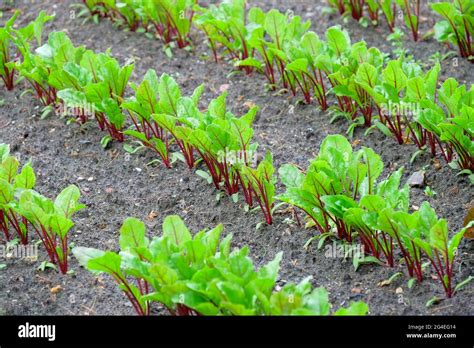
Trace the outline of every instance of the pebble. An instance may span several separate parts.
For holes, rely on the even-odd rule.
[[[408,179],[408,185],[412,187],[419,187],[421,188],[425,186],[425,172],[423,171],[416,171],[418,172],[414,172]]]

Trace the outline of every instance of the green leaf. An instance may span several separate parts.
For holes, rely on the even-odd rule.
[[[272,9],[266,14],[265,19],[264,26],[265,30],[279,49],[283,40],[282,33],[287,24],[286,21],[287,21],[285,15],[281,14],[278,10]]]
[[[347,32],[342,30],[337,26],[335,26],[330,28],[326,31],[326,35],[328,46],[332,51],[336,53],[336,56],[340,57],[345,51],[349,49],[351,44],[350,39]]]
[[[92,259],[98,258],[104,255],[104,251],[98,250],[98,249],[83,247],[76,247],[72,249],[73,256],[74,255],[75,256],[81,266],[85,268],[88,268],[88,264],[91,259]]]
[[[313,289],[310,295],[304,296],[305,307],[311,311],[312,315],[328,315],[330,311],[329,295],[326,289],[321,287]]]
[[[159,88],[159,104],[162,111],[167,114],[177,116],[177,103],[181,96],[181,92],[179,86],[173,78],[167,74],[163,74],[160,79]]]
[[[10,183],[11,183],[17,172],[19,167],[19,163],[17,159],[16,158],[12,156],[8,156],[0,165],[0,179],[3,179]]]
[[[324,203],[326,210],[338,218],[343,220],[344,214],[347,210],[351,208],[355,208],[359,205],[352,199],[346,196],[342,195],[334,195],[332,196],[321,196],[320,198]]]
[[[90,271],[97,274],[101,273],[105,273],[113,275],[116,274],[121,274],[121,259],[120,255],[116,254],[117,253],[106,251],[108,252],[103,252],[100,256],[89,259],[87,263],[86,268]],[[98,252],[96,253],[89,251],[89,255],[99,254]],[[87,256],[82,256],[86,259],[87,259]]]
[[[368,313],[369,309],[368,305],[366,303],[362,302],[354,302],[347,308],[341,308],[335,312],[334,313],[335,316],[360,316],[365,315]]]
[[[427,307],[427,308],[439,303],[440,301],[440,299],[438,297],[434,296],[429,300],[427,301],[425,306]]]
[[[163,236],[168,238],[176,245],[181,247],[186,242],[192,239],[191,235],[189,231],[184,223],[180,217],[176,215],[170,215],[165,218],[163,225]]]
[[[14,198],[14,187],[7,181],[3,179],[0,179],[0,206],[9,204]]]
[[[473,276],[469,276],[469,277],[465,279],[456,285],[454,292],[458,292],[458,291],[469,283],[473,280],[474,280],[474,278]]]
[[[69,217],[75,212],[85,208],[85,205],[78,203],[80,196],[80,191],[78,187],[74,185],[71,185],[66,188],[59,194],[54,202],[54,206],[63,214],[67,217]]]
[[[144,223],[138,219],[129,217],[124,222],[120,230],[120,239],[119,243],[122,250],[126,250],[132,248],[139,248],[148,246],[148,240],[145,238],[146,228]]]
[[[0,143],[0,163],[3,163],[8,156],[9,156],[10,152],[10,146],[7,144],[2,143],[1,145]]]
[[[64,216],[58,215],[54,215],[50,217],[49,224],[51,231],[57,235],[61,240],[64,240],[66,236],[69,231],[74,225],[74,224],[71,220]]]

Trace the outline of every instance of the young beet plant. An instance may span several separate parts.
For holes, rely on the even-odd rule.
[[[68,270],[68,254],[69,250],[68,239],[68,233],[74,224],[71,218],[74,213],[84,208],[84,204],[79,204],[80,192],[76,186],[72,185],[62,191],[57,197],[54,202],[47,198],[32,190],[24,190],[20,195],[17,204],[13,207],[16,212],[27,219],[42,242],[52,263],[58,266],[62,274],[66,274]]]
[[[328,0],[329,5],[333,6],[333,7],[337,8],[338,11],[340,15],[343,15],[346,11],[346,7],[345,0]]]
[[[24,190],[32,189],[35,185],[36,180],[34,171],[29,163],[23,166],[20,172],[18,172],[19,166],[18,160],[14,157],[9,155],[9,146],[5,144],[0,144],[0,229],[4,234],[7,241],[12,239],[11,229],[14,231],[20,240],[21,244],[26,245],[28,242],[28,221],[22,216],[15,212],[15,208],[17,196]]]
[[[472,141],[474,134],[470,125],[473,119],[473,112],[474,104],[472,104],[474,93],[474,88],[467,90],[465,85],[459,85],[456,80],[449,78],[441,85],[437,92],[439,99],[440,106],[432,104],[428,104],[419,114],[416,118],[422,129],[426,131],[431,142],[438,144],[444,158],[448,163],[452,161],[454,152],[458,155],[455,162],[450,164],[463,170],[472,172],[474,169],[474,150]]]
[[[120,1],[120,2],[113,0],[83,0],[84,5],[89,11],[92,16],[107,17],[112,21],[119,25],[123,25],[129,28],[130,31],[137,31],[141,23],[141,17],[137,12],[139,1]]]
[[[185,161],[189,168],[193,168],[195,164],[194,153],[194,149],[181,133],[180,119],[191,118],[193,112],[199,112],[197,109],[200,97],[203,91],[203,85],[197,87],[191,97],[183,97],[180,89],[176,81],[170,76],[164,73],[159,80],[154,70],[149,70],[141,84],[137,86],[132,83],[132,87],[135,91],[135,96],[122,104],[122,107],[127,110],[136,130],[128,130],[123,133],[134,137],[141,141],[144,145],[153,149],[160,157],[167,168],[171,167],[170,146],[173,142],[176,143]]]
[[[286,67],[286,71],[291,74],[302,92],[306,103],[310,104],[313,94],[322,110],[326,110],[328,108],[326,88],[324,82],[322,70],[316,66],[316,58],[325,50],[325,46],[316,33],[312,32],[307,32],[301,39],[301,46],[289,49],[289,53],[291,57],[291,62]]]
[[[354,200],[364,195],[375,193],[375,182],[383,170],[383,164],[379,156],[370,149],[364,148],[354,153],[351,146],[344,136],[336,135],[329,135],[322,143],[317,158],[311,162],[310,166],[305,175],[293,165],[284,165],[279,170],[280,177],[287,190],[284,194],[277,197],[279,200],[299,208],[307,214],[310,225],[317,227],[321,234],[331,234],[336,231],[335,236],[350,243],[353,239],[353,234],[349,226],[339,211],[331,207],[336,207],[329,196],[333,196],[345,201]]]
[[[286,67],[293,59],[302,58],[307,58],[305,54],[312,48],[308,45],[312,42],[306,42],[305,52],[300,52],[295,48],[299,47],[303,36],[310,27],[310,21],[302,22],[301,16],[291,16],[288,14],[284,14],[274,9],[266,13],[257,8],[252,8],[249,13],[249,17],[253,17],[253,22],[252,26],[254,29],[248,40],[248,46],[251,47],[251,51],[259,54],[260,58],[249,58],[237,62],[236,66],[255,68],[264,74],[268,80],[270,89],[275,90],[280,85],[286,90],[290,90],[295,96],[299,86],[305,95],[305,99],[308,103],[311,98],[311,90],[314,84],[320,83],[318,74],[313,80],[313,76],[317,71],[310,70],[307,74],[299,63],[294,65],[295,71],[287,70]],[[295,74],[300,77],[299,81],[295,81]],[[291,56],[297,52],[297,57]],[[304,76],[299,76],[301,72]],[[311,63],[310,59],[307,63]]]
[[[470,107],[465,104],[460,111],[460,115],[438,125],[441,132],[440,139],[448,144],[452,145],[458,156],[457,165],[462,169],[472,173],[474,172],[474,143],[472,139],[474,139],[474,131],[472,127],[474,120],[474,107]]]
[[[341,16],[347,13],[351,15],[355,20],[359,21],[363,18],[364,14],[364,9],[366,9],[371,20],[376,24],[378,20],[379,16],[380,1],[376,0],[328,0],[329,5],[336,8]]]
[[[297,83],[293,74],[289,73],[286,69],[287,65],[291,62],[291,52],[289,52],[293,47],[297,47],[302,40],[303,36],[308,30],[311,25],[310,21],[302,22],[301,16],[291,16],[288,14],[283,14],[276,10],[270,10],[265,16],[264,24],[265,34],[269,39],[264,41],[256,47],[263,59],[267,78],[269,78],[270,86],[276,89],[277,84],[276,77],[278,71],[280,79],[283,89],[289,89],[295,96],[297,89]],[[313,73],[315,89],[321,82],[315,74],[312,68],[309,76],[305,74],[308,79]],[[303,82],[301,88],[307,99],[307,88]],[[306,41],[304,49],[307,55],[311,49]]]
[[[260,269],[256,271],[247,247],[231,250],[232,234],[219,241],[223,230],[222,224],[211,230],[202,230],[193,237],[179,216],[167,216],[163,224],[163,234],[150,240],[145,236],[145,226],[141,221],[134,218],[127,218],[121,230],[120,244],[121,250],[119,254],[81,247],[74,248],[73,253],[82,265],[96,274],[105,273],[111,275],[125,293],[138,315],[148,315],[153,302],[162,303],[172,315],[327,315],[331,312],[327,291],[322,288],[313,289],[308,278],[298,284],[288,283],[279,291],[274,290],[278,276],[281,253]],[[365,315],[369,309],[364,302],[357,302],[333,312],[337,315]]]
[[[448,298],[452,297],[456,290],[453,286],[454,262],[457,249],[465,233],[472,224],[465,227],[450,239],[448,235],[448,227],[445,219],[439,219],[433,209],[425,202],[420,209],[420,218],[422,221],[424,232],[421,236],[414,239],[414,243],[424,252],[435,270],[439,280],[442,284]]]
[[[350,144],[340,135],[326,137],[323,142],[318,156],[311,164],[305,175],[294,165],[283,165],[279,171],[283,183],[287,189],[278,199],[301,209],[308,215],[308,226],[316,225],[324,237],[335,235],[352,243],[358,238],[364,247],[364,253],[370,255],[392,267],[399,261],[403,261],[410,277],[422,282],[423,278],[423,253],[428,257],[440,280],[448,297],[452,297],[456,289],[453,285],[454,269],[454,256],[462,237],[471,225],[467,226],[449,241],[446,221],[437,217],[434,211],[427,202],[423,202],[417,211],[410,213],[409,188],[407,184],[400,188],[402,169],[397,170],[385,180],[375,183],[383,168],[383,164],[380,159],[372,150],[364,148],[355,153],[351,152]],[[397,260],[397,247],[403,260]],[[462,282],[458,287],[466,283]]]
[[[407,212],[408,208],[394,207],[386,206],[382,200],[374,200],[367,205],[367,202],[363,202],[367,208],[373,212],[368,223],[373,229],[379,230],[391,237],[392,240],[396,242],[401,254],[409,275],[412,278],[416,278],[420,283],[423,279],[423,273],[421,255],[421,251],[414,242],[415,238],[421,237],[424,234],[422,222],[420,218],[420,213],[416,212],[411,214]]]
[[[247,197],[253,194],[264,215],[267,224],[272,224],[272,218],[275,190],[275,182],[273,161],[271,153],[267,152],[266,156],[259,164],[256,169],[254,169],[248,166],[243,166],[239,171],[240,179],[247,203],[252,207],[252,199]]]
[[[197,150],[209,171],[216,189],[220,190],[222,188],[230,196],[238,192],[240,183],[236,164],[240,164],[249,165],[252,158],[256,150],[257,144],[251,143],[254,132],[251,126],[258,110],[257,106],[252,107],[246,114],[239,118],[227,111],[226,100],[227,94],[225,93],[210,102],[207,112],[204,114],[198,114],[199,119],[192,127],[190,122],[185,133],[190,143]]]
[[[381,72],[377,72],[374,66],[366,64],[360,66],[358,75],[364,76],[366,71],[374,71],[374,76],[370,81],[357,77],[358,85],[364,89],[371,99],[379,115],[378,122],[374,125],[387,135],[393,135],[399,144],[404,144],[412,141],[421,151],[428,147],[434,157],[440,152],[449,163],[451,150],[442,144],[438,135],[430,128],[425,128],[418,120],[425,109],[442,110],[437,106],[438,96],[436,88],[440,71],[439,63],[423,74],[420,67],[413,63],[407,64],[400,59],[389,61]]]
[[[12,40],[13,25],[15,21],[19,14],[18,10],[6,23],[4,27],[0,29],[0,76],[4,82],[5,86],[9,91],[13,90],[14,86],[14,78],[15,70],[9,65],[15,58],[14,54],[11,52]]]
[[[61,60],[64,64],[57,64],[53,70],[48,82],[58,90],[58,96],[66,106],[79,111],[77,116],[82,123],[86,122],[90,114],[95,115],[101,130],[107,130],[111,137],[119,141],[124,141],[123,128],[125,124],[125,117],[121,108],[127,84],[134,67],[133,63],[122,66],[111,56],[109,52],[97,54],[82,47],[74,48],[72,44],[65,46],[59,42],[70,42],[64,33],[52,33],[49,38],[52,44],[60,45],[68,54],[66,60],[59,55],[54,55],[55,59]]]
[[[359,42],[352,45],[347,32],[342,30],[338,27],[332,27],[327,30],[326,34],[328,45],[328,52],[318,57],[320,64],[326,73],[332,86],[331,92],[335,95],[338,103],[335,109],[336,117],[343,116],[352,122],[348,130],[348,134],[352,134],[354,128],[359,125],[367,127],[371,126],[375,107],[373,102],[363,85],[374,86],[377,82],[383,59],[382,53],[377,48],[368,48],[364,42]],[[358,115],[360,111],[361,116]]]
[[[5,86],[8,90],[13,90],[14,86],[15,65],[15,61],[19,59],[22,53],[30,44],[33,38],[35,38],[38,45],[41,45],[42,30],[45,23],[53,18],[52,16],[47,16],[45,12],[41,11],[36,19],[23,28],[18,29],[14,29],[13,26],[20,13],[19,11],[16,11],[12,17],[8,20],[3,28],[0,28],[0,76],[4,82]]]
[[[125,117],[122,112],[121,105],[123,101],[125,91],[131,74],[134,68],[134,64],[130,64],[122,66],[113,58],[108,53],[95,55],[86,56],[87,61],[86,64],[89,64],[94,79],[92,84],[86,86],[85,90],[85,94],[87,102],[95,107],[96,112],[95,114],[101,129],[106,129],[112,138],[120,141],[124,141],[123,129],[125,122]]]
[[[393,33],[395,29],[396,8],[396,4],[397,3],[392,0],[376,0],[379,4],[381,10],[387,23],[389,30]]]
[[[143,32],[145,31],[150,32],[150,27],[153,27],[160,39],[167,44],[175,41],[180,48],[187,47],[190,43],[190,38],[189,34],[194,14],[194,7],[197,1],[195,0],[172,0],[120,1],[110,0],[106,1],[98,0],[83,0],[84,4],[91,16],[96,20],[103,17],[107,17],[112,21],[120,25],[125,26],[132,31]]]
[[[16,64],[15,68],[21,76],[25,77],[31,85],[36,93],[37,97],[44,106],[55,106],[57,102],[57,88],[49,83],[49,79],[52,72],[57,69],[61,69],[68,59],[74,59],[74,52],[69,51],[67,56],[64,52],[58,54],[59,50],[65,48],[64,46],[72,47],[71,43],[65,40],[66,35],[62,32],[54,32],[49,35],[47,44],[36,49],[36,53],[32,53],[29,46],[25,43],[19,48],[23,57],[23,61]]]
[[[421,11],[421,0],[396,0],[396,1],[404,13],[404,18],[405,24],[411,31],[414,41],[418,41],[419,37],[419,26]]]
[[[438,2],[431,4],[432,9],[443,17],[445,20],[437,23],[435,27],[435,36],[440,42],[452,43],[458,46],[461,57],[466,58],[474,64],[474,6],[471,0],[455,0],[451,2]]]
[[[326,209],[345,221],[353,230],[357,232],[364,248],[365,253],[385,262],[390,268],[395,266],[394,242],[398,240],[397,236],[382,228],[378,222],[378,218],[381,211],[390,211],[394,209],[402,211],[408,211],[409,197],[409,187],[406,185],[400,189],[400,179],[404,170],[400,169],[393,173],[385,180],[380,182],[373,194],[368,194],[363,196],[358,203],[353,199],[343,196],[323,196],[322,199],[325,203]]]
[[[158,1],[143,1],[143,11],[145,23],[151,22],[159,37],[167,44],[176,41],[179,48],[184,48],[190,44],[190,39],[189,34],[194,15],[194,7],[198,0],[162,0]]]
[[[264,14],[262,10],[258,8],[251,8],[246,19],[245,12],[246,0],[226,0],[217,6],[212,5],[208,8],[200,8],[198,16],[196,20],[196,25],[206,34],[216,62],[218,61],[218,50],[221,45],[224,49],[224,54],[228,55],[235,64],[244,70],[248,74],[252,72],[255,65],[259,66],[260,62],[253,57],[255,52],[250,43],[262,40],[263,36],[263,24]]]

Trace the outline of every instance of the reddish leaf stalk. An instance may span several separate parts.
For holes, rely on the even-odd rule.
[[[110,136],[114,139],[120,142],[124,142],[124,135],[121,129],[117,129],[117,127],[109,121],[107,117],[101,112],[96,112],[95,115],[99,125],[99,127],[102,131],[107,130]]]
[[[252,175],[257,185],[252,188],[255,198],[263,213],[265,220],[268,225],[272,225],[272,206],[269,201],[269,198],[265,189],[264,182],[257,177],[254,173],[250,172],[250,175]],[[270,181],[271,179],[267,174],[265,180]]]
[[[10,227],[11,225],[20,239],[20,243],[23,245],[27,245],[28,243],[28,222],[26,218],[19,216],[11,209],[5,213],[1,212],[0,216],[0,220],[2,220],[2,215],[4,214],[3,220],[4,219],[6,218],[5,222],[9,221]],[[22,223],[23,224],[25,231],[23,231],[22,227]],[[8,228],[8,226],[6,223],[6,227]]]
[[[419,35],[419,31],[420,11],[420,0],[411,0],[415,2],[415,3],[412,10],[411,5],[408,0],[404,0],[404,2],[406,14],[408,16],[408,20],[414,41],[418,41]],[[412,19],[412,15],[413,15],[417,18],[415,23]]]
[[[37,226],[32,223],[32,226],[42,242],[45,248],[50,259],[51,263],[58,265],[59,269],[62,274],[66,274],[68,270],[68,254],[67,235],[63,238],[58,237],[60,236],[53,235],[53,233],[49,231],[42,225]]]
[[[358,21],[363,17],[363,10],[365,2],[365,0],[349,0],[350,5],[351,9],[351,14],[354,19]]]
[[[7,219],[3,211],[4,210],[0,210],[0,230],[4,233],[6,240],[6,241],[10,241],[11,237],[9,231]]]

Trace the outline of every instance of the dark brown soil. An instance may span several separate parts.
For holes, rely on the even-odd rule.
[[[81,189],[87,209],[77,215],[71,239],[75,245],[117,250],[119,226],[128,215],[146,220],[151,235],[158,235],[164,216],[178,213],[194,231],[224,223],[226,233],[233,233],[235,246],[249,245],[257,266],[269,261],[280,250],[285,251],[280,273],[282,282],[297,281],[311,274],[315,286],[324,286],[329,290],[332,303],[337,307],[354,300],[366,300],[373,315],[474,314],[474,285],[467,286],[454,297],[429,308],[424,305],[433,296],[444,297],[440,283],[430,278],[408,290],[406,276],[400,277],[389,286],[379,287],[377,283],[404,269],[401,265],[394,269],[365,264],[355,273],[351,261],[325,257],[324,250],[304,249],[303,244],[317,232],[298,227],[287,213],[277,215],[274,224],[256,230],[256,226],[263,218],[260,212],[245,213],[241,204],[235,204],[227,197],[216,200],[217,191],[179,162],[170,171],[159,165],[146,165],[155,158],[151,152],[143,150],[134,155],[127,155],[120,143],[113,143],[109,149],[103,151],[99,142],[103,135],[94,123],[80,127],[55,117],[40,120],[40,103],[29,94],[19,97],[26,87],[21,85],[13,92],[0,91],[0,142],[11,144],[12,152],[24,162],[31,158],[37,174],[38,190],[48,196],[53,197],[68,184],[77,184]],[[256,140],[261,144],[261,152],[268,149],[273,153],[276,167],[291,162],[306,167],[309,160],[315,156],[322,140],[328,134],[345,133],[348,124],[342,120],[330,125],[328,114],[321,112],[313,105],[298,105],[297,99],[265,92],[263,76],[229,75],[233,68],[224,62],[216,65],[212,60],[203,35],[193,30],[194,51],[176,50],[171,60],[163,53],[161,41],[147,39],[142,35],[119,30],[106,20],[97,25],[90,22],[83,24],[83,18],[71,19],[71,0],[55,4],[49,1],[29,3],[15,1],[14,7],[23,10],[22,23],[30,21],[42,9],[57,15],[46,31],[65,30],[75,44],[83,44],[97,51],[111,47],[113,55],[123,62],[132,57],[137,58],[132,80],[138,82],[149,68],[174,76],[187,94],[202,82],[206,83],[205,102],[217,96],[221,85],[229,85],[229,104],[236,114],[247,110],[246,101],[262,107],[255,125]],[[35,269],[47,257],[40,247],[40,260],[33,264],[24,261],[0,260],[8,266],[0,272],[0,311],[10,315],[42,314],[47,315],[77,314],[120,315],[133,314],[133,309],[109,277],[95,277],[80,267],[73,257],[69,262],[76,276],[62,276],[51,270],[42,272]],[[406,168],[405,178],[417,170],[425,169],[429,186],[438,194],[431,199],[420,189],[411,189],[412,203],[418,206],[427,199],[436,209],[439,215],[446,217],[453,232],[460,228],[467,208],[473,199],[473,190],[466,177],[460,176],[443,163],[442,169],[436,170],[429,156],[421,156],[412,164],[408,161],[415,150],[413,146],[399,146],[395,141],[375,132],[365,137],[362,130],[357,130],[353,138],[360,141],[359,146],[371,147],[382,156],[388,172],[401,166]],[[386,37],[388,32],[383,25],[378,29],[364,28],[351,20],[346,23],[337,16],[328,17],[323,14],[324,0],[254,0],[249,3],[266,8],[289,9],[313,22],[313,29],[322,36],[330,25],[341,24],[349,30],[353,41],[364,39],[369,44],[389,53],[392,48]],[[463,240],[460,249],[461,262],[457,264],[457,282],[474,274],[474,242]],[[459,58],[457,67],[451,60],[443,62],[443,78],[450,76],[469,84],[473,82],[474,72],[472,65]],[[447,48],[432,40],[415,44],[407,36],[406,45],[415,58],[427,63],[431,55],[437,52],[446,52]],[[434,18],[426,13],[423,28],[430,27]],[[62,291],[53,295],[50,289],[61,284]],[[152,210],[158,215],[154,218],[146,219]],[[6,10],[3,18],[11,16]],[[402,294],[395,292],[400,286]]]

